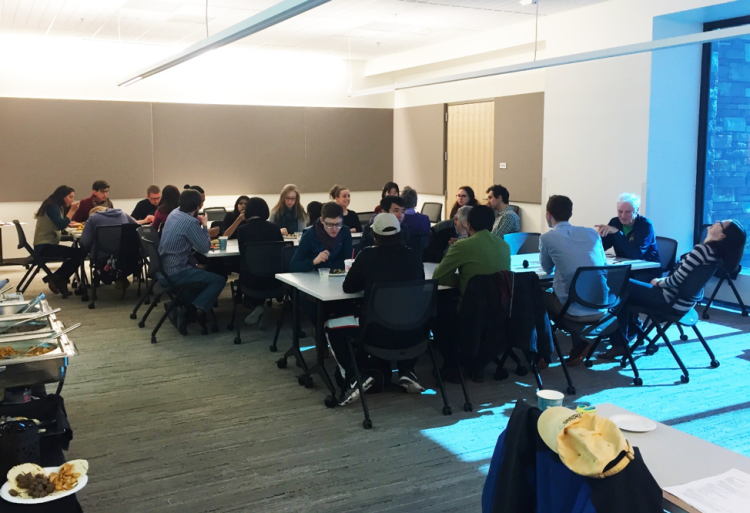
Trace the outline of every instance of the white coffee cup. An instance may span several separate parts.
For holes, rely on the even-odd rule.
[[[318,268],[320,278],[326,280],[329,278],[330,268],[320,268],[319,270]]]
[[[561,406],[563,405],[564,394],[560,392],[553,390],[543,389],[545,390],[540,390],[536,393],[538,401],[538,408],[543,411],[550,407]]]

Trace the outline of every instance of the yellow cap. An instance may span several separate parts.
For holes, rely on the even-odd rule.
[[[589,477],[601,478],[613,475],[623,470],[634,457],[633,449],[615,424],[610,420],[592,413],[581,414],[565,407],[553,407],[545,410],[541,415],[538,422],[538,432],[547,446],[559,455],[562,462],[575,473]],[[619,458],[621,459],[610,469],[604,472],[606,466]],[[619,457],[625,451],[625,457]]]

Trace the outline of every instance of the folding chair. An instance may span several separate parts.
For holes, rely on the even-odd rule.
[[[723,263],[720,263],[716,272],[716,277],[720,279],[704,308],[702,314],[703,319],[710,319],[709,310],[719,290],[725,281],[729,284],[741,309],[741,314],[744,318],[749,316],[748,310],[741,297],[734,283],[743,268],[740,264],[736,269],[730,271],[724,267]],[[701,241],[705,239],[707,230],[710,225],[703,225]]]
[[[414,346],[397,349],[385,349],[368,344],[368,332],[374,324],[391,331],[411,331],[423,328],[428,321],[437,315],[437,280],[417,280],[417,281],[375,284],[367,297],[366,310],[360,318],[362,323],[359,337],[347,337],[347,344],[352,360],[365,418],[362,425],[366,429],[371,429],[372,425],[352,342],[352,338],[358,338],[359,345],[366,353],[386,361],[400,361],[414,359],[425,352],[429,353],[438,379],[443,400],[443,415],[453,414],[445,393],[443,383],[429,337]],[[325,401],[326,406],[335,407],[337,403],[334,397],[328,396]]]
[[[559,312],[549,312],[553,325],[553,342],[561,363],[568,384],[567,393],[573,395],[575,390],[556,336],[556,332],[559,328],[584,339],[595,338],[587,356],[585,365],[590,366],[590,357],[603,338],[615,332],[618,328],[617,316],[625,301],[631,268],[630,264],[616,266],[595,266],[578,268],[570,285],[568,299]],[[569,315],[568,311],[572,304],[580,305],[589,309],[602,311],[601,315],[594,315],[581,317]],[[638,385],[642,384],[632,357],[627,353],[628,358],[631,362],[635,375],[634,383]]]
[[[504,234],[503,239],[509,244],[511,255],[528,254],[539,253],[539,243],[540,233],[518,232],[519,233]]]
[[[674,271],[676,264],[678,245],[678,241],[666,237],[656,236],[656,241],[659,252],[661,268],[661,275],[662,277],[670,275]],[[677,327],[680,333],[680,339],[684,341],[688,340],[688,336],[684,333],[682,325],[678,325]]]
[[[207,216],[207,221],[209,222],[218,221],[222,221],[226,215],[227,211],[224,207],[208,207],[210,208],[205,208],[203,213]]]
[[[442,203],[432,202],[425,202],[422,207],[421,213],[428,216],[432,224],[437,223],[441,221],[442,210],[443,206]]]
[[[720,364],[697,327],[699,320],[697,311],[694,307],[684,314],[672,310],[673,305],[680,299],[689,300],[700,295],[702,290],[710,279],[717,271],[718,264],[697,266],[679,286],[674,298],[661,310],[652,309],[635,305],[629,305],[628,310],[634,313],[647,315],[648,328],[645,330],[638,328],[638,339],[628,351],[628,355],[645,341],[649,341],[649,348],[654,347],[647,354],[654,354],[656,351],[658,338],[662,339],[682,371],[681,382],[688,383],[689,379],[688,371],[667,336],[666,331],[673,325],[691,327],[711,359],[710,364],[711,368],[717,368]],[[656,328],[657,336],[650,340],[648,336]]]
[[[116,265],[114,276],[114,280],[124,280],[142,266],[141,251],[138,242],[138,224],[129,224],[102,226],[96,228],[89,259],[89,272],[91,279],[91,296],[88,308],[94,310],[97,297],[97,287],[102,278],[102,273],[113,257]],[[121,300],[125,295],[127,288],[123,287]]]
[[[52,271],[48,268],[46,264],[54,262],[63,262],[64,258],[47,258],[36,255],[33,249],[29,244],[26,238],[23,228],[18,220],[12,220],[15,226],[17,231],[19,241],[17,249],[25,249],[29,255],[23,264],[27,267],[27,271],[15,289],[21,293],[25,292],[28,287],[40,270],[43,270],[48,278],[53,276]],[[61,291],[64,300],[69,296]]]
[[[261,243],[246,243],[241,250],[242,256],[241,267],[239,279],[230,283],[233,301],[232,317],[228,329],[236,328],[235,344],[241,344],[240,322],[236,322],[236,315],[237,305],[243,296],[264,302],[268,299],[283,297],[287,294],[287,288],[280,282],[274,279],[275,275],[284,272],[283,257],[282,251],[287,247],[294,247],[292,242],[265,242]],[[244,282],[249,276],[274,282],[274,287],[266,289],[257,289],[247,286]],[[270,348],[273,353],[276,349],[276,345],[286,309],[286,303],[282,312],[282,316],[277,323],[277,327],[273,342]]]
[[[130,315],[130,319],[136,319],[139,308],[144,304],[148,305],[150,302],[150,298],[153,294],[154,288],[158,280],[155,272],[152,272],[149,262],[143,238],[155,241],[158,248],[160,237],[160,233],[151,226],[139,226],[136,231],[138,235],[141,249],[141,257],[143,264],[142,268],[145,272],[146,293],[138,302]],[[140,291],[140,282],[139,284],[139,293]]]
[[[374,214],[374,210],[369,212],[359,212],[357,213],[358,219],[363,230],[366,225],[368,225],[370,220]]]

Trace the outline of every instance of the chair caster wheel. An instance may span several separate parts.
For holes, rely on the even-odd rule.
[[[270,352],[277,352],[277,350],[278,350],[276,345],[271,345],[269,348]]]
[[[155,336],[152,336],[151,338],[151,342],[152,344],[156,344],[157,342],[157,340]]]
[[[442,412],[444,416],[452,415],[452,410],[450,406],[443,406]]]
[[[683,383],[688,383],[689,381],[689,377],[685,375],[683,375],[680,377],[680,381]]]
[[[364,419],[363,421],[363,425],[364,429],[372,429],[372,423],[371,419]]]
[[[463,408],[465,412],[469,412],[473,411],[473,407],[471,403],[464,403]]]
[[[137,318],[137,315],[133,313],[130,314],[130,319],[134,319],[133,320]]]
[[[568,386],[566,392],[570,395],[574,395],[576,394],[576,390],[575,387],[571,386]]]
[[[217,333],[219,332],[219,328],[218,325],[215,324],[211,326],[211,332],[213,333]]]
[[[306,375],[302,375],[298,377],[298,382],[300,386],[304,386],[306,388],[312,388],[313,386],[313,380],[311,376]]]
[[[706,320],[710,319],[710,315],[707,313],[703,313],[702,316],[703,319]]]
[[[646,347],[645,354],[651,356],[657,353],[659,349],[659,347],[655,345],[650,345]]]
[[[229,331],[233,331],[234,329],[234,328],[233,324],[229,324],[228,326],[227,324],[227,330]]]
[[[146,324],[142,321],[141,320],[138,324],[139,328],[143,328],[145,325]]]
[[[494,375],[495,380],[499,381],[505,379],[509,377],[509,374],[507,370],[503,368],[497,368]]]
[[[282,358],[278,360],[277,360],[276,364],[279,369],[283,369],[287,367],[287,362],[286,358]]]
[[[591,368],[593,366],[593,362],[590,360],[584,360],[584,364],[587,368]]]
[[[743,310],[741,314],[742,317],[748,317],[749,313],[747,312],[749,311]]]
[[[717,360],[712,360],[710,364],[711,368],[717,368],[720,366],[720,362]]]
[[[524,376],[528,374],[528,370],[527,368],[522,366],[518,366],[515,370],[515,374],[519,376]]]
[[[643,384],[643,380],[639,377],[634,379],[633,384],[636,386],[642,386]]]
[[[235,337],[234,339],[234,343],[235,345],[239,345],[241,344],[241,340],[240,337]]]
[[[688,340],[688,336],[685,334],[684,334],[680,336],[680,340],[682,341],[686,341]]]
[[[334,408],[338,405],[336,400],[333,396],[329,395],[325,398],[324,402],[325,406],[329,408]]]

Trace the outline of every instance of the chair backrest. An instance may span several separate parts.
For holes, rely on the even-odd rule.
[[[217,221],[223,221],[224,218],[227,212],[224,207],[210,207],[204,209],[204,213],[208,216],[207,217],[208,222]]]
[[[656,241],[660,259],[662,273],[671,273],[674,269],[676,261],[678,244],[676,240],[664,237],[656,236]]]
[[[294,245],[288,245],[290,246],[283,247],[281,252],[282,260],[282,268],[284,273],[290,272],[291,262],[297,249]]]
[[[115,256],[119,254],[121,246],[121,241],[124,225],[106,225],[96,227],[94,235],[94,241],[91,250],[91,255],[92,259],[98,259],[111,256]]]
[[[19,241],[17,249],[26,249],[33,256],[33,250],[28,243],[26,238],[25,233],[19,221],[17,220],[13,220],[13,224],[15,225],[17,232]]]
[[[578,304],[585,307],[597,310],[611,309],[619,304],[626,295],[631,269],[631,265],[619,265],[615,266],[603,266],[581,267],[577,269],[570,286],[568,304]]]
[[[428,216],[431,223],[437,223],[441,221],[441,218],[443,206],[442,203],[432,202],[425,202],[422,207],[421,213]]]
[[[520,207],[516,205],[509,205],[509,206],[516,214],[520,216]]]
[[[148,259],[149,264],[148,269],[148,275],[152,278],[156,277],[156,274],[162,272],[162,265],[158,249],[158,241],[152,238],[145,236],[141,236],[141,245]]]
[[[210,228],[219,227],[219,235],[223,235],[225,228],[223,225],[223,220],[219,220],[215,221],[211,221]]]
[[[510,246],[511,255],[539,253],[539,239],[541,234],[537,233],[523,232],[506,234],[502,237]]]
[[[160,233],[150,225],[146,225],[144,226],[138,226],[137,231],[140,238],[145,237],[150,240],[155,241],[157,248],[160,241]],[[142,240],[140,244],[143,244]],[[145,254],[145,248],[144,251]]]
[[[374,213],[375,212],[371,211],[369,212],[361,212],[357,213],[357,216],[360,223],[362,229],[369,224],[370,219],[373,217]]]
[[[705,286],[711,278],[716,272],[719,266],[718,264],[706,264],[695,267],[687,276],[678,287],[677,293],[671,304],[673,304],[676,300],[681,298],[691,301],[698,297]]]
[[[243,246],[242,251],[241,274],[246,273],[258,277],[274,277],[276,273],[284,273],[282,249],[294,244],[290,242],[262,242],[260,243],[247,243]]]
[[[406,331],[420,328],[431,318],[436,316],[437,310],[437,280],[419,280],[415,281],[386,283],[379,283],[374,285],[368,296],[365,317],[365,324],[376,323],[384,328],[396,331]]]

